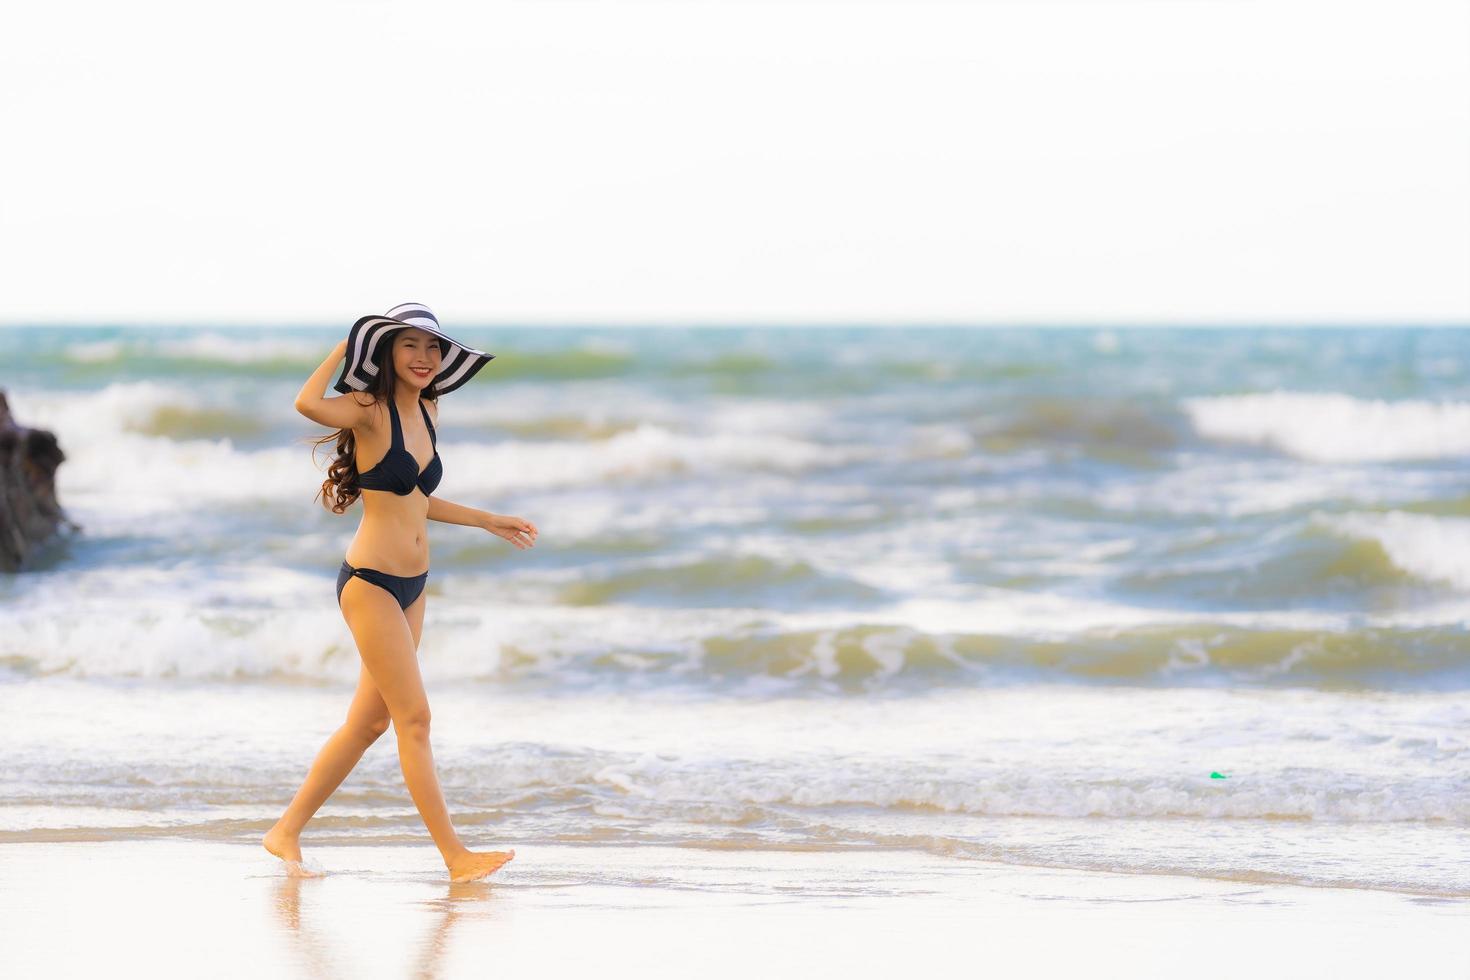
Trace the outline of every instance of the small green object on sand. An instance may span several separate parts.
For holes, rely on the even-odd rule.
[[[1209,778],[1214,779],[1225,779],[1229,777],[1218,772],[1212,771]]]

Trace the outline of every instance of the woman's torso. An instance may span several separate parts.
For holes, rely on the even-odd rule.
[[[416,487],[404,496],[387,489],[362,489],[363,515],[356,533],[346,552],[345,559],[352,567],[370,567],[393,575],[414,576],[429,568],[430,560],[427,532],[427,514],[429,499],[420,488]],[[379,402],[375,407],[374,424],[354,429],[358,474],[370,473],[392,449],[392,428],[388,405]],[[398,423],[403,447],[422,468],[429,468],[436,451],[421,412],[398,412]]]

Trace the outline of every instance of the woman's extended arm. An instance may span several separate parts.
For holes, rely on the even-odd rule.
[[[490,519],[494,516],[488,512],[430,496],[427,514],[428,519],[450,524],[486,528]]]
[[[429,520],[481,528],[505,539],[522,550],[533,546],[539,532],[534,524],[522,518],[509,515],[498,515],[430,496],[427,514]]]

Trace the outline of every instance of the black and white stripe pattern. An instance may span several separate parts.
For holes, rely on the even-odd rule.
[[[435,379],[437,394],[443,395],[453,391],[471,379],[494,355],[466,347],[440,331],[437,319],[427,306],[417,303],[405,303],[394,307],[385,315],[368,315],[357,320],[350,329],[344,368],[341,376],[332,387],[340,393],[367,390],[374,382],[378,370],[372,359],[380,343],[394,331],[409,325],[431,333],[445,342],[441,354],[441,368]]]

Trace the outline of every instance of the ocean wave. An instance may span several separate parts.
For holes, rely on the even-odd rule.
[[[1328,504],[1384,505],[1408,498],[1427,498],[1446,492],[1459,494],[1463,481],[1455,474],[1403,471],[1370,464],[1342,464],[1326,467],[1284,457],[1249,461],[1205,458],[1191,460],[1188,466],[1149,475],[1147,480],[1111,481],[1098,486],[1083,483],[1073,491],[1078,508],[1102,508],[1098,516],[1122,512],[1135,519],[1159,515],[1207,515],[1231,519],[1295,511]]]
[[[1264,534],[1213,534],[1208,540],[1152,557],[1116,579],[1114,585],[1128,595],[1180,597],[1216,608],[1280,608],[1284,606],[1345,607],[1362,611],[1406,608],[1437,591],[1444,597],[1463,595],[1470,584],[1470,519],[1390,511],[1335,514],[1316,511],[1305,519]]]
[[[914,760],[846,759],[824,756],[808,765],[791,762],[716,766],[648,753],[609,761],[583,776],[583,785],[612,787],[625,800],[654,810],[660,802],[698,801],[735,807],[750,806],[819,809],[858,806],[888,810],[933,811],[990,817],[1279,819],[1389,822],[1433,820],[1470,824],[1470,801],[1451,784],[1435,779],[1404,780],[1400,785],[1358,777],[1328,781],[1320,771],[1257,773],[1227,785],[1209,778],[1208,771],[1183,775],[1106,773],[1095,779],[1069,768],[1051,770],[1041,761],[1026,770],[951,762],[923,764]]]
[[[426,678],[551,689],[644,690],[687,687],[744,696],[782,693],[856,695],[885,691],[904,696],[936,689],[1046,682],[1087,685],[1304,687],[1336,690],[1444,688],[1470,686],[1470,633],[1463,624],[1348,629],[1251,627],[1202,620],[1080,629],[1051,636],[939,632],[853,618],[847,625],[803,626],[816,615],[733,609],[664,609],[623,606],[505,606],[487,610],[482,602],[455,598],[431,575],[422,663]],[[169,591],[177,573],[130,568],[129,587],[145,599],[95,596],[102,583],[32,593],[31,601],[9,613],[0,644],[0,661],[19,674],[352,683],[360,660],[333,603],[330,576],[280,572],[273,582],[223,568],[209,586]],[[322,600],[311,608],[280,608],[285,590]]]
[[[175,376],[192,373],[210,376],[237,375],[244,377],[275,376],[308,372],[326,356],[335,340],[262,332],[223,333],[215,331],[182,336],[137,336],[91,340],[77,339],[43,355],[41,359],[69,367],[72,373],[90,376],[103,372],[133,375]]]
[[[277,362],[310,366],[321,361],[331,349],[331,344],[311,338],[254,334],[201,333],[183,338],[156,341],[148,353],[158,357],[197,362],[214,362],[237,365]]]
[[[298,419],[300,433],[268,448],[244,449],[234,439],[255,436],[264,425],[294,424],[291,416],[263,418],[209,403],[184,386],[143,381],[114,383],[84,394],[16,393],[13,410],[29,424],[55,432],[68,457],[56,478],[63,503],[106,514],[142,515],[216,504],[297,499],[309,504],[325,476],[330,445],[313,450],[307,440],[326,432]],[[883,449],[864,443],[832,444],[770,431],[758,439],[743,432],[698,433],[642,422],[594,441],[503,440],[495,443],[455,442],[451,432],[444,433],[444,452],[453,459],[442,492],[451,497],[458,487],[472,487],[480,494],[532,488],[606,486],[608,482],[639,483],[690,474],[763,472],[793,474],[874,459]]]
[[[1198,433],[1206,438],[1268,447],[1298,458],[1315,462],[1374,462],[1455,457],[1470,454],[1470,402],[1411,400],[1394,401],[1357,399],[1341,393],[1278,392],[1183,399],[1182,405]]]
[[[1350,513],[1338,515],[1315,515],[1319,524],[1347,538],[1372,542],[1394,569],[1421,580],[1450,583],[1459,589],[1470,590],[1470,518],[1411,513],[1396,510],[1383,513]]]
[[[869,603],[882,598],[883,592],[857,581],[821,571],[808,562],[777,560],[754,554],[729,557],[702,557],[623,564],[613,572],[600,576],[584,575],[558,589],[557,600],[571,606],[598,606],[620,601],[636,600],[646,602],[687,602],[700,597],[724,604],[762,605],[766,607],[818,607],[831,604],[846,606]]]
[[[338,339],[347,337],[346,325],[340,335],[303,336],[271,331],[239,332],[208,331],[185,336],[131,337],[127,339],[73,340],[55,354],[64,362],[87,368],[136,369],[176,373],[182,370],[210,373],[236,373],[246,377],[295,370],[304,374],[326,357]],[[509,353],[491,341],[482,341],[498,356],[491,369],[498,378],[561,380],[586,379],[621,376],[640,363],[634,353],[617,345],[588,341],[574,347],[549,351],[525,350]],[[720,371],[723,358],[711,367]],[[477,344],[467,334],[464,343]]]
[[[1028,399],[1013,410],[976,423],[976,440],[989,452],[1009,452],[1038,445],[1075,445],[1098,455],[1117,457],[1120,462],[1146,461],[1155,453],[1179,446],[1183,433],[1182,420],[1168,412],[1158,411],[1131,401],[1052,397]]]
[[[508,354],[501,351],[490,369],[497,379],[514,380],[572,380],[616,377],[630,372],[639,362],[632,353],[593,345],[550,351],[523,350]],[[492,344],[489,350],[496,351],[496,346]]]
[[[881,448],[865,444],[831,444],[772,433],[757,440],[735,433],[700,434],[649,423],[642,423],[594,442],[530,442],[509,440],[495,444],[458,444],[452,450],[456,464],[466,480],[488,491],[494,489],[605,486],[607,481],[638,483],[680,475],[727,472],[746,474],[758,472],[794,474],[871,460],[882,453]]]
[[[1331,823],[1400,823],[1432,821],[1470,826],[1470,801],[1456,777],[1370,774],[1278,765],[1257,770],[1232,765],[1227,780],[1211,779],[1208,767],[1180,773],[1178,763],[1145,772],[1124,764],[1082,770],[1041,752],[1024,764],[894,756],[788,752],[758,759],[691,754],[569,748],[513,740],[458,754],[440,775],[446,792],[462,798],[509,801],[526,816],[544,808],[553,823],[567,810],[653,827],[679,824],[725,828],[799,822],[803,837],[819,842],[825,821],[845,822],[854,807],[891,814],[890,831],[931,814],[986,818],[1274,820]],[[182,766],[172,759],[144,756],[121,764],[68,758],[63,768],[52,760],[10,761],[0,767],[0,778],[17,797],[31,787],[44,791],[44,802],[146,809],[151,804],[223,807],[256,805],[263,790],[289,791],[299,772],[260,761],[244,767],[206,758]],[[380,812],[379,826],[410,826],[417,817],[404,805],[396,762],[388,760],[356,769],[346,806]],[[1447,736],[1425,747],[1401,746],[1417,771],[1466,748],[1463,737]],[[1347,745],[1318,746],[1318,752],[1346,753]],[[844,837],[864,836],[849,825]]]

